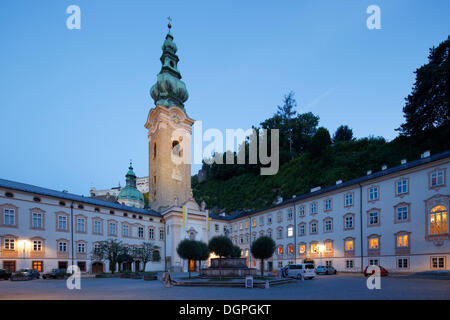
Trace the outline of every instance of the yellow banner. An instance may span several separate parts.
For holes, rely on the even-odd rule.
[[[209,210],[208,208],[206,212],[207,224],[207,231],[211,230],[210,229],[209,216]]]
[[[183,228],[185,228],[186,224],[186,208],[185,206],[181,207],[183,208],[183,218],[182,216],[183,220]]]

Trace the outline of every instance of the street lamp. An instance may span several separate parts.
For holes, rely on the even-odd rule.
[[[19,247],[19,249],[22,250],[23,267],[25,268],[26,266],[26,261],[25,263],[26,255],[26,250],[28,246],[29,242],[29,241],[25,239],[18,241]]]

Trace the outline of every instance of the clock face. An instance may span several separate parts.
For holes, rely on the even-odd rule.
[[[172,117],[172,121],[177,124],[180,123],[181,120],[175,113]]]

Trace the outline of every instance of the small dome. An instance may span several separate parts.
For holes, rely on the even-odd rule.
[[[118,196],[118,199],[134,200],[142,202],[144,202],[144,197],[142,193],[138,190],[135,188],[130,187],[126,186],[120,192]]]

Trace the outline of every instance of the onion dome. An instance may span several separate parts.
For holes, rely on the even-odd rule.
[[[118,196],[118,201],[123,204],[131,206],[144,207],[144,197],[142,193],[136,188],[136,176],[133,170],[131,163],[129,169],[126,175],[126,187],[122,188]]]
[[[161,105],[166,107],[177,106],[181,108],[185,112],[184,105],[189,96],[185,83],[180,79],[182,78],[177,66],[179,59],[176,54],[177,50],[177,46],[173,41],[173,37],[170,31],[171,27],[169,23],[169,30],[162,47],[163,52],[160,59],[162,66],[160,73],[157,76],[157,82],[150,88],[150,94],[156,105]]]

